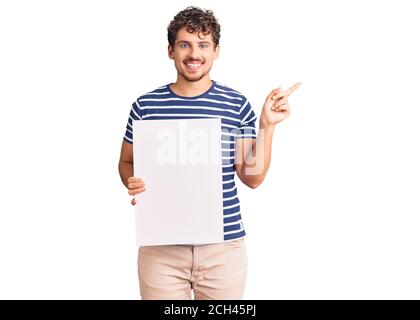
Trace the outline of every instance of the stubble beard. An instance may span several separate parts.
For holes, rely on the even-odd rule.
[[[188,72],[181,67],[179,69],[177,68],[178,73],[182,76],[183,79],[189,82],[195,82],[199,81],[209,74],[211,68],[208,70],[203,69],[202,73],[193,75],[194,74],[188,74]],[[197,61],[204,64],[207,62],[203,59],[200,60],[196,59],[188,59],[182,62],[183,65],[184,63],[185,62],[195,62]]]
[[[194,82],[199,81],[205,77],[209,72],[210,71],[204,72],[200,73],[202,74],[196,75],[190,75],[186,74],[183,70],[181,70],[180,74],[186,81],[190,82]]]

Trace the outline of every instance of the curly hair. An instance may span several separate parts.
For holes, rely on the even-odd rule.
[[[181,28],[186,27],[188,32],[193,33],[197,32],[202,33],[205,35],[211,34],[215,47],[218,46],[220,37],[220,25],[217,20],[214,14],[211,10],[207,10],[192,6],[190,6],[185,9],[179,12],[170,23],[167,28],[168,34],[168,40],[169,44],[173,47],[175,43],[176,37],[178,32]]]

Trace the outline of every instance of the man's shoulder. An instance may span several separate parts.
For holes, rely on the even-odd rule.
[[[223,94],[234,98],[238,98],[240,100],[246,101],[246,99],[245,95],[241,92],[232,88],[231,86],[225,84],[218,81],[214,81],[215,85],[214,86],[214,91],[220,94]]]
[[[157,99],[166,95],[170,94],[170,92],[168,88],[169,85],[167,84],[156,88],[156,89],[149,91],[145,91],[147,92],[142,94],[137,98],[137,102],[141,102],[141,100],[146,99],[150,99],[152,98]]]

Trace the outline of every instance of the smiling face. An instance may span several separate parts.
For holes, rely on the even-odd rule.
[[[168,47],[168,54],[170,58],[174,60],[175,66],[178,73],[178,77],[182,77],[187,81],[192,82],[199,81],[204,78],[209,78],[209,73],[213,64],[213,61],[217,59],[219,52],[219,46],[215,46],[211,34],[205,35],[197,32],[193,33],[188,32],[185,27],[178,31],[173,48],[170,44]]]

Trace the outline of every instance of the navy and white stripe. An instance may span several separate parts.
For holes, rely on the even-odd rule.
[[[132,120],[178,119],[205,118],[221,118],[221,134],[223,197],[224,229],[224,241],[242,238],[246,235],[243,225],[240,210],[240,204],[234,179],[235,173],[234,160],[236,138],[249,138],[256,139],[256,131],[255,126],[257,118],[248,100],[240,93],[213,80],[212,86],[203,94],[193,97],[182,97],[175,94],[171,89],[169,84],[141,96],[132,104],[124,138],[128,143],[132,143]]]

